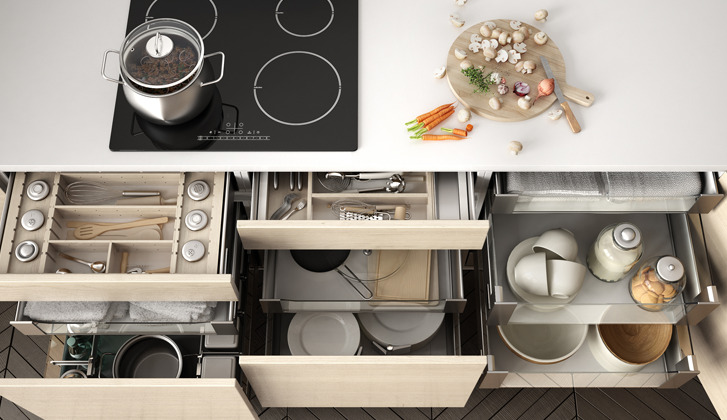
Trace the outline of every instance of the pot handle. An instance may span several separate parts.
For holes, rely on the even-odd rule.
[[[105,73],[106,64],[107,58],[109,53],[115,53],[119,55],[120,55],[120,51],[116,50],[106,50],[104,53],[102,64],[101,73],[103,78],[109,81],[114,82],[118,84],[124,84],[123,81],[116,79],[108,77]]]
[[[199,87],[204,87],[204,86],[217,83],[222,79],[224,74],[225,56],[223,52],[216,52],[204,56],[205,59],[216,55],[221,55],[222,58],[219,77],[216,80],[208,82],[202,82]]]

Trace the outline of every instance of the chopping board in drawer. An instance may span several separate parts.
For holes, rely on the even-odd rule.
[[[389,300],[428,300],[430,296],[431,265],[431,250],[383,250],[378,252],[378,258],[376,270],[376,279],[389,276],[375,282],[374,299]]]

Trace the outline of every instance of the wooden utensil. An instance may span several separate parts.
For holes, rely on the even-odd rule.
[[[91,239],[107,231],[116,230],[144,226],[168,223],[168,217],[158,217],[160,218],[146,219],[141,219],[133,222],[119,223],[111,225],[102,225],[90,223],[76,228],[74,235],[77,239],[86,240]]]
[[[564,59],[559,49],[551,38],[545,45],[537,45],[531,37],[525,41],[527,52],[522,54],[520,61],[529,60],[535,62],[537,66],[530,75],[514,71],[516,66],[508,62],[498,63],[494,60],[486,61],[482,52],[474,53],[469,50],[470,38],[473,34],[480,35],[479,29],[484,23],[478,23],[461,33],[452,45],[448,53],[446,75],[451,89],[457,99],[476,114],[495,121],[513,122],[526,120],[540,114],[550,107],[556,99],[553,95],[542,97],[528,110],[521,109],[517,104],[518,96],[512,93],[514,83],[519,81],[527,83],[531,90],[529,95],[533,98],[537,95],[537,86],[542,80],[547,78],[540,64],[540,57],[544,56],[548,59],[555,76],[560,83],[564,95],[573,102],[583,106],[591,106],[595,97],[587,92],[567,85]],[[461,71],[460,65],[462,61],[455,57],[454,52],[457,48],[468,52],[467,59],[476,67],[482,65],[484,75],[494,72],[499,73],[500,77],[505,78],[510,92],[502,96],[496,91],[497,85],[492,85],[489,93],[474,93],[474,86],[470,85],[467,78]],[[487,102],[493,97],[502,97],[503,103],[499,110],[492,109]],[[500,28],[510,31],[510,20],[498,19],[492,21]],[[530,29],[533,35],[541,30],[523,22],[522,26]]]
[[[379,250],[376,278],[381,278],[395,271],[393,275],[375,282],[374,299],[415,300],[427,300],[429,296],[431,250]]]

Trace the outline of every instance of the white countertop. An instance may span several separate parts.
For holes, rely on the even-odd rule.
[[[256,170],[262,171],[355,170],[503,171],[727,170],[726,104],[722,73],[727,69],[727,56],[721,51],[723,19],[727,16],[727,1],[703,0],[687,4],[675,1],[603,1],[531,0],[492,2],[471,0],[463,7],[456,7],[453,0],[359,0],[359,149],[355,152],[298,153],[265,152],[110,152],[108,146],[117,86],[102,79],[99,71],[104,49],[118,49],[124,37],[129,4],[122,1],[0,0],[0,49],[3,53],[0,81],[0,171],[60,170],[97,171]],[[455,100],[445,79],[433,79],[432,70],[445,64],[449,46],[463,30],[481,21],[500,18],[521,20],[543,29],[560,48],[566,63],[568,84],[594,93],[596,101],[589,109],[570,103],[584,131],[572,135],[564,118],[554,123],[543,115],[518,123],[495,122],[474,115],[472,136],[464,141],[428,142],[409,140],[403,123],[435,106]],[[511,140],[520,140],[525,148],[519,156],[512,156],[506,147]],[[547,22],[535,23],[533,13],[543,7],[551,12]],[[467,23],[461,28],[452,27],[447,16],[457,12]],[[446,126],[460,126],[453,118]]]

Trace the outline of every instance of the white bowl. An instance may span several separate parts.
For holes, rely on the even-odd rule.
[[[602,367],[613,372],[636,372],[641,370],[644,366],[657,360],[666,350],[671,339],[672,333],[671,325],[665,324],[648,324],[644,325],[636,324],[630,325],[631,330],[618,330],[625,325],[614,324],[601,326],[605,328],[616,328],[617,333],[611,333],[604,337],[598,325],[589,325],[588,340],[588,345],[595,358]],[[606,340],[612,340],[608,344]]]
[[[517,263],[514,268],[514,280],[522,289],[528,293],[539,296],[549,296],[549,287],[546,261],[546,257],[544,253],[533,253],[522,257]]]
[[[573,233],[565,229],[560,228],[547,231],[540,235],[532,248],[533,252],[545,252],[547,259],[561,259],[569,261],[575,261],[578,251],[578,245]]]
[[[581,346],[587,337],[588,325],[582,324],[508,324],[498,326],[498,332],[508,348],[518,356],[529,362],[539,364],[552,364],[564,361],[575,353]]]

